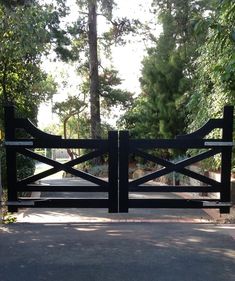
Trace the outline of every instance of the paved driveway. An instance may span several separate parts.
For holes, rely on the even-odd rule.
[[[210,224],[172,223],[116,223],[54,223],[34,224],[18,223],[2,227],[0,231],[0,271],[1,281],[37,281],[41,280],[54,281],[159,281],[204,281],[229,281],[235,280],[235,225],[222,226]]]

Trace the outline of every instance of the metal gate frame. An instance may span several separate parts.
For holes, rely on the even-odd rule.
[[[8,199],[9,212],[15,212],[22,207],[32,207],[51,208],[55,207],[68,208],[108,208],[109,213],[128,212],[130,208],[217,208],[222,213],[229,213],[231,204],[230,178],[231,174],[231,161],[233,141],[233,106],[225,106],[223,118],[209,120],[203,127],[191,134],[179,136],[175,139],[159,139],[155,140],[145,139],[130,139],[128,131],[110,131],[107,139],[63,139],[59,136],[52,135],[42,132],[27,119],[15,117],[15,108],[8,105],[5,109],[5,137],[7,176]],[[192,200],[186,199],[129,199],[129,192],[220,192],[220,199],[209,199],[205,200],[197,199]],[[108,199],[44,198],[20,198],[17,193],[22,191],[39,191],[104,192],[108,193]],[[33,148],[78,148],[93,149],[93,151],[63,164],[33,152]],[[95,186],[52,186],[46,187],[35,184],[35,182],[62,170],[95,184]],[[40,173],[21,180],[17,180],[17,172],[16,157],[18,153],[52,166],[52,168]],[[213,156],[221,152],[221,178],[220,182],[190,170],[186,168],[187,166]],[[175,171],[205,183],[203,186],[143,186],[144,183],[170,173]],[[165,167],[135,180],[129,181],[129,157],[131,153]],[[166,148],[201,149],[210,149],[197,155],[175,163],[160,158],[143,151],[150,149],[168,149]],[[108,155],[108,180],[106,181],[87,173],[73,168],[73,166],[103,155]],[[222,139],[204,139],[210,132],[217,128],[222,130]],[[16,134],[17,129],[24,130],[30,137],[26,139],[17,139]]]
[[[190,134],[176,137],[176,139],[159,139],[155,140],[145,139],[130,139],[128,131],[119,131],[119,212],[128,212],[129,208],[218,208],[221,213],[229,213],[231,205],[231,192],[230,188],[231,168],[231,161],[233,142],[233,106],[224,106],[223,118],[219,119],[211,119],[200,129]],[[129,192],[209,192],[220,192],[220,199],[191,199],[129,199]],[[185,167],[215,155],[221,152],[221,181],[219,182],[211,178],[192,171]],[[178,172],[204,183],[204,186],[142,186],[140,185],[152,180],[172,172]],[[128,169],[129,157],[132,153],[147,160],[163,166],[164,168],[129,182],[129,167]],[[182,161],[175,163],[168,161],[145,152],[144,149],[168,149],[166,148],[180,149],[209,149],[209,150],[192,157],[187,158]],[[222,129],[222,139],[203,139],[216,128]]]
[[[108,135],[108,139],[62,139],[61,136],[56,136],[45,133],[36,128],[28,119],[18,118],[15,117],[15,109],[12,105],[5,108],[5,137],[6,155],[7,177],[8,199],[8,208],[10,212],[17,212],[18,208],[26,207],[47,208],[55,207],[62,208],[108,208],[109,212],[114,213],[118,212],[118,131],[110,131]],[[108,193],[108,199],[86,199],[64,198],[39,198],[35,199],[29,198],[19,198],[17,193],[24,191],[52,191],[91,192],[104,192]],[[62,170],[95,184],[92,186],[52,186],[46,187],[35,184],[36,181],[58,172]],[[70,148],[93,149],[93,151],[67,162],[63,164],[46,157],[38,154],[33,151],[34,148]],[[52,166],[52,168],[40,173],[21,180],[17,180],[17,169],[16,156],[18,153]],[[103,180],[90,174],[73,168],[73,166],[103,155],[105,154],[108,156],[108,181]],[[22,129],[32,137],[24,139],[16,139],[16,129]]]

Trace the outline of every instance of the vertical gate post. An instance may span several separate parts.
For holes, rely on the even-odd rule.
[[[18,199],[16,188],[17,177],[16,158],[16,151],[14,147],[12,147],[6,146],[6,165],[7,181],[7,185],[8,201],[17,201]],[[14,106],[6,106],[5,109],[5,116],[4,114],[5,122],[5,141],[14,141],[15,139],[15,131],[14,122],[15,114],[15,110]],[[18,208],[15,206],[9,206],[8,209],[9,212],[17,212]]]
[[[109,166],[108,164],[109,169],[108,174],[109,172],[109,213],[117,213],[118,211],[118,132],[116,131],[109,131],[108,135],[109,145],[109,160],[108,158]]]
[[[227,146],[222,148],[221,170],[221,183],[222,187],[221,194],[221,202],[230,202],[231,200],[231,164],[232,148],[231,146]],[[233,106],[225,106],[224,109],[223,121],[223,125],[222,140],[225,142],[232,142],[233,140]],[[230,209],[229,207],[224,207],[220,208],[220,213],[229,213]]]
[[[128,198],[129,168],[129,132],[127,131],[120,131],[119,134],[119,212],[122,213],[127,213],[128,211]]]

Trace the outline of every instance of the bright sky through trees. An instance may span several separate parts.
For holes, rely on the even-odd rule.
[[[123,82],[121,87],[134,93],[139,94],[140,88],[139,80],[141,67],[141,62],[145,54],[145,50],[149,42],[143,42],[143,40],[137,37],[135,38],[131,37],[131,43],[128,43],[124,46],[112,47],[112,65],[119,71],[119,75]],[[58,90],[58,94],[54,96],[53,101],[63,101],[69,95],[77,94],[79,83],[79,77],[75,74],[76,63],[74,66],[59,62],[54,62],[52,60],[45,59],[43,66],[45,70],[52,74],[59,86]],[[151,4],[152,0],[117,0],[117,9],[115,9],[114,14],[118,16],[126,17],[130,19],[138,19],[142,22],[145,22],[151,25],[151,20],[157,21],[154,19],[154,15],[150,13]],[[42,128],[52,122],[56,122],[57,118],[51,114],[51,105],[42,104],[40,108],[38,117],[39,123],[39,127]],[[75,0],[66,0],[70,7],[71,13],[67,18],[68,23],[69,22],[75,21],[79,10],[75,4]],[[99,16],[98,27],[98,32],[105,29],[105,21]],[[160,33],[161,28],[153,25],[153,33],[156,35]],[[51,58],[55,57],[52,53]]]

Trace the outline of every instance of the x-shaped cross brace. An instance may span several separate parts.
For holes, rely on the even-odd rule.
[[[129,186],[132,187],[140,185],[157,178],[172,172],[174,171],[179,172],[190,177],[210,185],[218,186],[221,183],[212,179],[197,173],[187,169],[185,167],[197,162],[215,155],[222,152],[218,149],[213,149],[195,156],[176,163],[171,162],[155,156],[149,154],[140,150],[136,149],[132,152],[139,156],[144,158],[145,159],[156,163],[166,167],[157,171],[144,176],[133,181],[129,183]]]
[[[91,182],[102,186],[108,186],[108,183],[92,175],[76,169],[72,168],[73,166],[92,159],[96,157],[100,156],[106,152],[105,150],[96,150],[80,157],[67,162],[63,164],[46,157],[40,155],[28,149],[20,148],[16,150],[25,156],[26,156],[39,161],[48,165],[52,166],[54,167],[38,174],[29,177],[22,180],[17,183],[20,185],[26,185],[37,181],[48,176],[49,176],[62,170]]]

